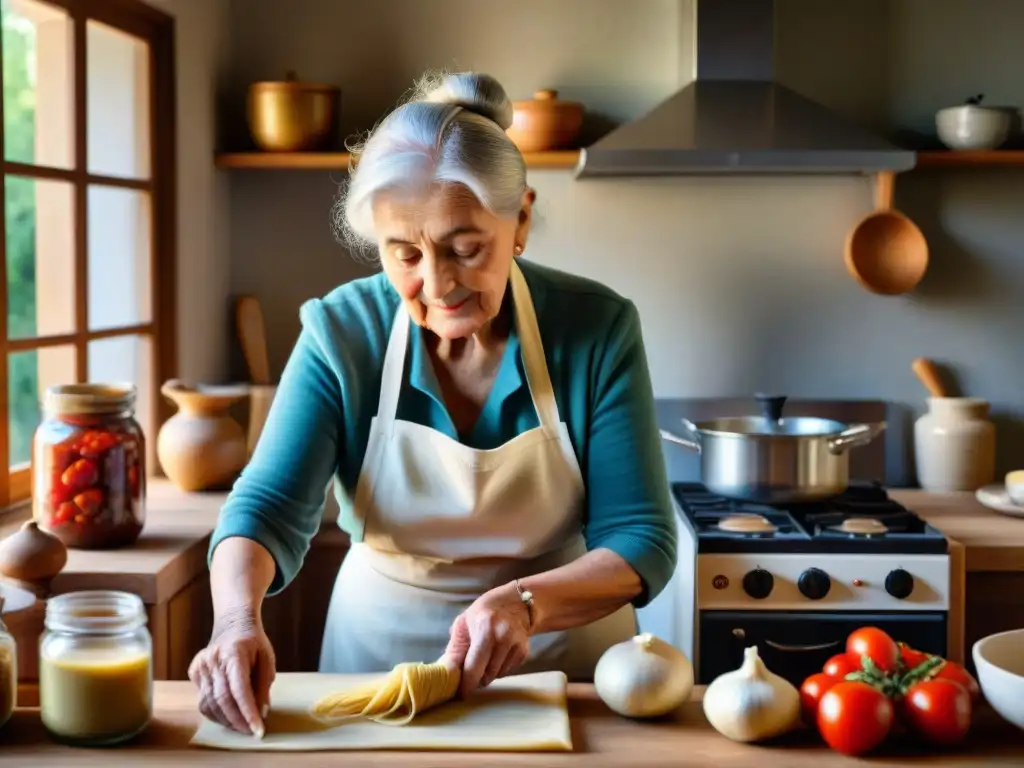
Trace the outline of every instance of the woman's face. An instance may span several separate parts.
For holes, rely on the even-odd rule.
[[[532,189],[525,192],[521,213],[515,220],[500,219],[485,209],[465,186],[452,183],[436,183],[420,195],[384,193],[377,196],[373,209],[383,268],[390,281],[402,298],[413,321],[444,339],[464,338],[475,334],[498,314],[503,300],[514,254],[525,247],[534,196]]]

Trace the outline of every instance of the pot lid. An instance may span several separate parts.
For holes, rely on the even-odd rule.
[[[787,397],[758,394],[755,397],[762,415],[721,418],[702,422],[695,425],[698,431],[703,433],[740,435],[745,436],[784,436],[807,437],[838,435],[848,429],[849,425],[842,422],[824,418],[800,416],[783,418],[782,413]]]
[[[699,431],[706,434],[728,434],[748,436],[785,436],[808,437],[838,435],[850,427],[846,423],[815,417],[791,417],[775,421],[758,416],[750,416],[719,419],[697,423],[696,426]]]

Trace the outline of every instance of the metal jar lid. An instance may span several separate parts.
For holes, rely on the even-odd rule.
[[[68,415],[111,415],[132,412],[135,406],[137,394],[136,385],[129,383],[82,383],[54,386],[47,388],[44,399],[44,410],[47,415],[55,416]]]

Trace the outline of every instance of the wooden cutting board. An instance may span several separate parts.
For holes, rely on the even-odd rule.
[[[266,731],[264,739],[238,733],[204,718],[192,739],[194,745],[218,749],[260,751],[407,750],[535,752],[544,751],[572,751],[572,745],[567,704],[567,678],[562,672],[541,672],[501,678],[466,700],[455,700],[422,714],[406,726],[385,725],[361,719],[335,726],[324,726],[307,714],[315,701],[326,694],[362,683],[379,675],[330,675],[314,673],[280,673],[271,688],[271,710],[265,721]]]

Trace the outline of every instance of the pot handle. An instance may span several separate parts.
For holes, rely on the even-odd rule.
[[[663,429],[659,430],[662,439],[681,446],[697,453],[701,453],[701,447],[697,442],[683,438],[673,433]]]
[[[849,449],[865,445],[869,443],[882,432],[886,429],[886,422],[879,422],[872,424],[863,424],[852,426],[837,436],[828,440],[828,450],[835,455],[839,455]]]

